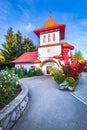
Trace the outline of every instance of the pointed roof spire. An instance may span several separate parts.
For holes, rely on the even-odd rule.
[[[52,30],[59,29],[60,31],[60,39],[63,40],[64,39],[65,31],[65,24],[57,24],[52,17],[52,13],[51,11],[50,16],[47,21],[43,27],[39,28],[36,30],[34,30],[34,33],[39,37],[40,37],[40,33]]]
[[[50,16],[47,21],[43,27],[45,28],[46,27],[51,27],[56,25],[56,24],[53,18],[52,17],[52,13],[50,13]]]

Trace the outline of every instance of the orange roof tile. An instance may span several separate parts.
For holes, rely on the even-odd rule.
[[[70,44],[66,42],[62,42],[63,47],[66,48],[75,49],[73,48],[75,47]]]
[[[40,33],[48,31],[53,30],[59,29],[60,31],[60,36],[61,40],[64,39],[65,31],[65,24],[56,24],[52,17],[53,16],[50,16],[44,26],[36,30],[34,30],[34,33],[39,37],[40,37]]]
[[[44,28],[46,28],[51,27],[56,25],[55,21],[53,19],[51,15],[43,27]]]

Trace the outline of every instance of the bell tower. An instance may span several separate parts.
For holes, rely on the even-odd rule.
[[[49,59],[49,57],[52,57],[56,55],[61,55],[62,52],[60,40],[63,40],[64,39],[65,31],[65,24],[56,24],[53,18],[51,17],[53,16],[50,16],[44,26],[36,30],[34,30],[34,32],[40,39],[40,46],[38,48],[38,56],[39,60],[43,61],[44,60]]]

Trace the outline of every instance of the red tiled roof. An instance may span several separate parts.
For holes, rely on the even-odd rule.
[[[66,42],[62,42],[62,46],[65,48],[70,48],[71,50],[74,49],[74,48],[75,47],[70,44]]]
[[[65,31],[65,24],[56,24],[52,17],[51,15],[47,21],[44,26],[36,30],[34,30],[34,33],[39,37],[40,37],[40,33],[51,30],[59,29],[60,31],[60,38],[61,40],[64,39]]]
[[[41,61],[37,59],[38,57],[38,52],[36,51],[34,52],[26,52],[20,56],[15,60],[14,60],[9,63],[39,63]]]

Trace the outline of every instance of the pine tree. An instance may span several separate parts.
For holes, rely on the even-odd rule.
[[[2,50],[1,48],[1,53],[5,60],[3,61],[8,62],[14,60],[18,57],[25,52],[28,52],[37,50],[36,46],[34,45],[32,41],[28,38],[23,37],[20,31],[16,31],[18,32],[14,34],[13,31],[13,29],[11,28],[9,28],[6,35],[5,36],[5,41],[6,39],[5,43],[2,44],[3,48]]]
[[[37,50],[36,46],[34,45],[32,41],[28,38],[24,38],[23,41],[23,52],[28,52]]]
[[[5,61],[5,62],[9,62],[10,60],[14,60],[16,57],[16,51],[17,53],[16,46],[17,48],[16,43],[15,34],[14,36],[12,28],[9,28],[6,35],[5,36],[6,41],[3,45],[2,43],[3,49],[1,50],[2,52],[3,57],[4,55]]]
[[[16,35],[15,33],[17,47],[17,54],[16,55],[17,57],[21,55],[22,53],[23,55],[23,40],[22,35],[20,31],[17,31]]]

